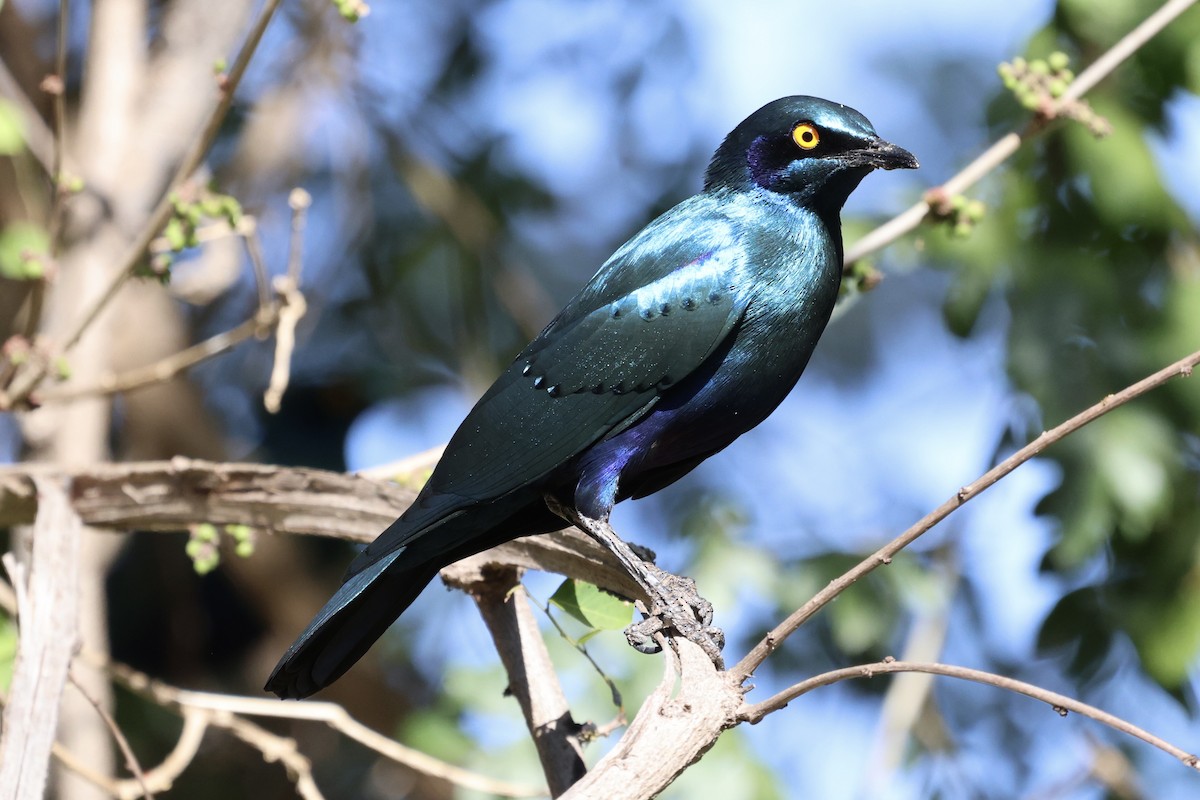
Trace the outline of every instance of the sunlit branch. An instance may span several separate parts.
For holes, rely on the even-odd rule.
[[[1194,4],[1198,0],[1169,0],[1081,72],[1045,116],[1053,118],[1056,109],[1077,101],[1141,47]],[[959,172],[933,191],[947,197],[961,194],[995,169],[1017,152],[1020,146],[1045,128],[1040,117],[1020,132],[1009,132]],[[922,200],[868,233],[846,250],[845,261],[847,266],[884,247],[917,227],[932,209],[930,203]]]
[[[980,670],[937,663],[907,662],[886,659],[880,662],[833,670],[797,683],[762,702],[743,706],[739,711],[739,720],[755,724],[769,714],[785,707],[792,701],[814,689],[851,679],[871,678],[883,674],[915,672],[951,677],[991,686],[1022,694],[1050,705],[1056,712],[1063,716],[1072,711],[1139,739],[1170,754],[1189,767],[1200,770],[1200,759],[1139,727],[1109,713],[1065,695],[1059,694],[1025,682]]]
[[[971,483],[960,488],[958,492],[903,533],[830,583],[816,595],[767,634],[730,672],[738,679],[744,680],[789,636],[822,608],[855,582],[880,566],[889,564],[895,555],[953,512],[1021,465],[1055,443],[1098,418],[1174,378],[1188,376],[1200,361],[1199,350],[1108,397],[1052,429],[1043,433]]]

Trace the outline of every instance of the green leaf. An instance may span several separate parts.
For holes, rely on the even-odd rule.
[[[18,633],[15,621],[7,615],[0,615],[0,690],[7,694],[11,683],[17,647]]]
[[[625,628],[631,622],[633,604],[586,582],[568,579],[563,582],[550,599],[552,603],[568,614],[592,628],[604,630],[613,630]]]
[[[49,252],[49,239],[44,229],[37,225],[27,222],[20,221],[12,223],[0,231],[0,275],[15,280],[35,279],[41,276],[41,263],[38,257]]]
[[[18,109],[5,99],[0,98],[0,155],[11,156],[22,152],[25,146],[26,132],[24,119]]]

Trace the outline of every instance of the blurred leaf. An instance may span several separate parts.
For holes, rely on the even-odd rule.
[[[1200,567],[1193,566],[1188,578],[1173,596],[1173,602],[1157,604],[1136,636],[1140,654],[1147,671],[1163,686],[1177,686],[1186,681],[1200,649]]]
[[[42,276],[43,268],[40,259],[48,254],[50,245],[49,238],[43,228],[30,222],[17,221],[11,223],[0,231],[0,276],[18,280],[36,279]]]
[[[593,628],[601,630],[611,630],[622,629],[631,623],[633,604],[591,584],[573,579],[566,579],[551,597],[550,602],[581,622]]]
[[[458,720],[435,710],[422,710],[413,713],[405,720],[402,731],[398,738],[405,743],[427,754],[453,762],[460,761],[463,754],[475,748],[474,742],[461,728]]]
[[[1044,655],[1067,653],[1071,656],[1071,671],[1085,678],[1092,677],[1110,647],[1112,639],[1109,626],[1102,623],[1111,619],[1095,587],[1086,587],[1065,595],[1056,605],[1044,621],[1039,632],[1037,642],[1038,651]]]
[[[25,123],[20,111],[11,103],[4,98],[0,98],[0,156],[11,156],[22,152],[25,146],[26,136]]]
[[[8,693],[12,678],[18,641],[18,631],[15,621],[6,614],[0,614],[0,692]]]

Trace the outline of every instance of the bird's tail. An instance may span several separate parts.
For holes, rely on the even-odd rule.
[[[408,564],[402,557],[407,548],[399,547],[350,577],[290,647],[268,678],[265,688],[283,699],[300,699],[313,694],[336,680],[358,660],[436,575],[439,565],[423,559]]]

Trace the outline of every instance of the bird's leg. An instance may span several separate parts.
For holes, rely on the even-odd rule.
[[[588,517],[548,496],[545,501],[551,510],[588,534],[613,554],[648,596],[649,608],[645,619],[628,627],[625,632],[630,645],[641,652],[654,653],[662,649],[655,640],[656,634],[673,632],[700,646],[719,669],[724,669],[721,651],[724,644],[724,634],[720,629],[712,626],[713,610],[711,603],[699,596],[693,579],[672,574],[643,559],[619,537],[607,521]]]

